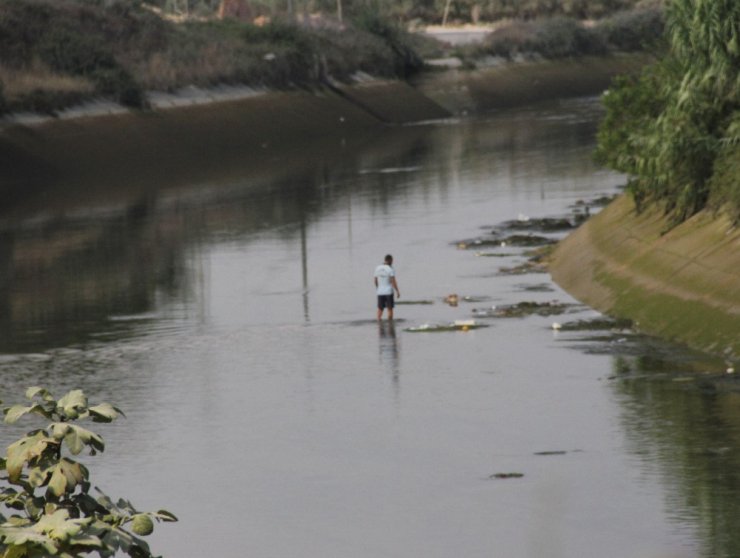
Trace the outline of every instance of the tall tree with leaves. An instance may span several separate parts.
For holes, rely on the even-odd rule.
[[[666,57],[636,81],[620,81],[606,98],[607,116],[601,128],[597,153],[604,162],[632,176],[630,187],[638,201],[649,200],[662,202],[677,223],[705,207],[710,195],[709,186],[716,159],[726,145],[738,145],[737,113],[740,105],[740,3],[735,0],[672,0],[667,13],[669,49]]]

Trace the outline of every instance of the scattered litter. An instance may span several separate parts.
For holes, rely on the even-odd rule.
[[[462,331],[466,332],[472,329],[476,329],[488,327],[487,325],[478,323],[474,320],[457,320],[448,324],[432,324],[426,323],[418,326],[407,328],[406,331],[411,332],[434,332],[457,331]]]
[[[556,301],[539,303],[541,302],[524,301],[516,304],[509,305],[493,306],[489,309],[478,309],[474,310],[474,314],[478,317],[506,318],[527,316],[535,314],[542,316],[548,316],[562,314],[568,311],[573,305]]]
[[[546,456],[563,455],[567,454],[568,452],[564,450],[556,450],[552,451],[547,451],[535,452],[534,455],[542,456]]]
[[[505,479],[520,478],[524,477],[524,473],[513,472],[509,472],[511,473],[497,473],[490,475],[489,479]]]

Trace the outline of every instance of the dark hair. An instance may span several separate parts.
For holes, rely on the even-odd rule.
[[[387,254],[384,259],[385,263],[389,264],[392,263],[393,259],[392,255],[388,254]]]

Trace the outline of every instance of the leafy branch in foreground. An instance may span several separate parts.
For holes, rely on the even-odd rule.
[[[121,551],[135,558],[147,558],[152,556],[147,543],[139,537],[148,535],[153,531],[154,521],[178,521],[169,511],[141,512],[123,498],[115,503],[96,487],[92,495],[88,468],[73,458],[86,450],[92,456],[105,449],[104,441],[97,433],[73,423],[86,419],[99,423],[108,423],[125,414],[121,410],[107,403],[90,405],[82,390],[73,390],[57,400],[45,388],[31,387],[26,392],[30,405],[16,405],[4,409],[5,423],[12,424],[27,415],[36,415],[52,422],[44,429],[32,430],[9,446],[4,458],[0,456],[0,503],[5,509],[0,514],[0,558],[33,558],[53,555],[65,558],[76,558],[96,553],[102,557],[109,557]]]

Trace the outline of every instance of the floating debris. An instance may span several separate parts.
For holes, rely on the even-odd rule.
[[[448,294],[443,300],[443,302],[453,307],[457,307],[460,302],[473,303],[478,303],[485,302],[491,300],[490,297],[484,296],[460,296],[457,294]]]
[[[600,317],[588,320],[580,320],[573,322],[568,322],[561,324],[561,330],[566,331],[593,331],[600,330],[617,331],[628,330],[632,328],[633,322],[628,319],[615,319],[607,317]]]
[[[474,310],[474,314],[478,317],[508,318],[521,317],[532,315],[549,316],[563,314],[575,305],[555,301],[549,302],[541,302],[525,301],[516,304],[499,306],[494,306],[488,309],[478,309]]]
[[[511,257],[518,256],[519,254],[500,252],[476,252],[475,257],[494,257],[498,258]]]
[[[398,300],[394,302],[397,305],[433,305],[435,301],[431,300],[404,300],[402,301]]]
[[[487,296],[465,296],[461,299],[465,302],[470,303],[476,303],[485,302],[491,300],[491,298]]]
[[[469,249],[478,249],[486,247],[505,247],[509,246],[518,247],[526,247],[543,246],[557,243],[558,239],[532,234],[515,234],[501,238],[494,233],[491,237],[470,239],[458,241],[454,243],[458,249],[466,250]]]
[[[459,296],[456,294],[448,294],[443,300],[445,303],[451,306],[456,307],[458,304],[459,300]]]
[[[502,240],[494,237],[495,238],[481,238],[471,239],[459,241],[455,243],[458,249],[464,250],[471,249],[475,248],[476,249],[484,247],[498,247],[503,246]]]
[[[567,451],[563,450],[556,450],[552,451],[545,451],[535,452],[534,455],[541,456],[547,456],[564,455],[568,453]]]
[[[503,222],[501,227],[513,230],[533,230],[543,232],[558,232],[570,230],[577,227],[577,221],[575,218],[560,217],[556,218],[533,218],[523,221],[519,219]]]
[[[490,475],[489,479],[505,479],[520,478],[524,477],[524,473],[512,472],[507,473],[497,473]]]
[[[547,283],[539,283],[537,284],[523,284],[515,285],[515,287],[523,291],[532,292],[554,292],[555,290]]]
[[[529,260],[521,264],[511,267],[501,267],[499,270],[498,275],[504,276],[525,275],[529,274],[546,273],[548,272],[547,267],[544,263],[530,260]]]
[[[528,275],[538,273],[547,273],[547,266],[543,263],[529,260],[525,262],[511,267],[501,267],[498,271],[498,275]]]
[[[558,243],[556,239],[551,238],[538,235],[529,234],[525,235],[517,234],[508,236],[501,241],[506,245],[513,246],[541,246]]]
[[[466,332],[470,330],[478,329],[488,327],[486,324],[479,323],[474,320],[457,320],[448,324],[423,324],[418,326],[407,328],[406,331],[411,332],[435,332],[458,331]]]

